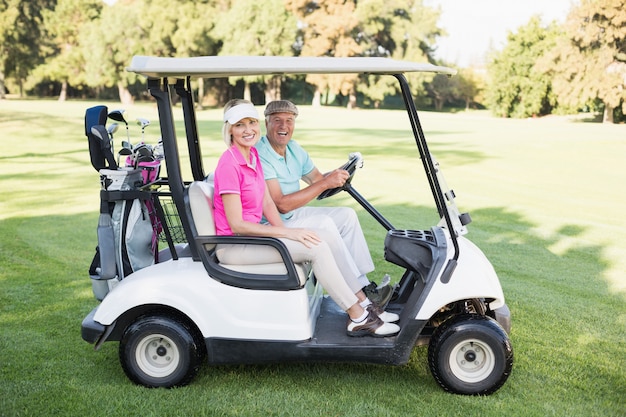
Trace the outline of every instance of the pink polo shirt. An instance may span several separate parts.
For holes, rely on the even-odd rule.
[[[223,194],[239,194],[241,198],[243,220],[256,223],[261,223],[265,185],[264,176],[256,148],[251,148],[251,161],[249,165],[236,146],[232,146],[221,155],[214,173],[214,217],[217,235],[234,235],[228,223],[224,209],[222,197]]]

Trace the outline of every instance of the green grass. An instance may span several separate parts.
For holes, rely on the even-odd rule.
[[[493,119],[480,112],[455,115],[422,113],[422,120],[432,151],[441,164],[449,184],[455,189],[461,209],[472,213],[469,237],[483,249],[499,274],[513,318],[512,340],[516,359],[511,377],[497,393],[488,397],[464,397],[444,393],[429,374],[425,347],[416,348],[408,365],[399,367],[353,364],[282,364],[255,366],[204,366],[190,386],[170,390],[138,388],[127,380],[117,359],[117,344],[107,343],[98,353],[80,338],[81,319],[96,305],[87,271],[96,243],[99,179],[89,162],[83,124],[84,110],[98,102],[0,101],[0,126],[3,148],[0,158],[0,416],[454,416],[626,416],[626,252],[625,185],[626,126],[581,123],[559,118],[519,120]],[[362,151],[366,167],[357,173],[353,185],[398,228],[429,228],[437,219],[404,112],[301,108],[296,137],[307,147],[322,171],[343,163],[350,151]],[[220,137],[220,110],[204,110],[198,116],[207,172],[212,169],[223,147]],[[377,267],[375,277],[389,271],[397,280],[399,271],[382,259],[383,228],[359,210]],[[132,123],[137,116],[151,119],[154,125],[146,128],[147,138],[158,137],[156,109],[153,105],[137,105],[127,111],[133,137],[138,141],[140,129]],[[327,200],[327,204],[356,204],[344,195]],[[121,128],[116,143],[126,136]]]

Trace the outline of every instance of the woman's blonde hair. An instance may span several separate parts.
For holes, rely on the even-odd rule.
[[[232,140],[231,129],[232,125],[227,121],[225,121],[223,127],[222,131],[224,143],[228,147],[232,146]],[[244,99],[231,99],[225,104],[223,111],[224,114],[233,107],[243,104],[248,104],[252,105],[253,103],[248,100]]]

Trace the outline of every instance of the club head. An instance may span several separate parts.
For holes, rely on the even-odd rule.
[[[107,129],[108,132],[111,137],[118,129],[119,127],[120,126],[116,123],[112,123]]]
[[[139,118],[136,120],[138,125],[143,129],[147,126],[150,125],[150,121],[147,119],[143,118]]]
[[[152,156],[152,150],[151,146],[144,144],[142,144],[134,148],[134,153],[141,157],[150,156]]]
[[[154,162],[155,160],[155,158],[151,155],[142,155],[137,158],[137,163],[146,162]]]
[[[126,141],[122,141],[122,147],[128,149],[132,151],[133,147],[133,146],[130,142]]]
[[[129,156],[127,155],[132,155],[132,153],[133,153],[131,149],[123,147],[119,151],[119,155],[124,155]]]
[[[108,117],[113,120],[124,123],[124,124],[128,125],[128,124],[123,115],[123,113],[126,111],[122,109],[117,109],[119,110],[114,110],[108,113]]]

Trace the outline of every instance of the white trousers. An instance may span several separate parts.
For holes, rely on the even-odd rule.
[[[362,287],[367,286],[370,282],[366,276],[367,273],[374,271],[375,267],[356,212],[351,207],[310,207],[306,206],[293,211],[292,217],[285,221],[285,226],[292,228],[327,229],[334,234],[338,234],[344,244],[339,248],[339,252],[336,256],[344,258],[349,268],[351,277],[358,279]],[[332,219],[332,223],[327,222],[328,218]]]

